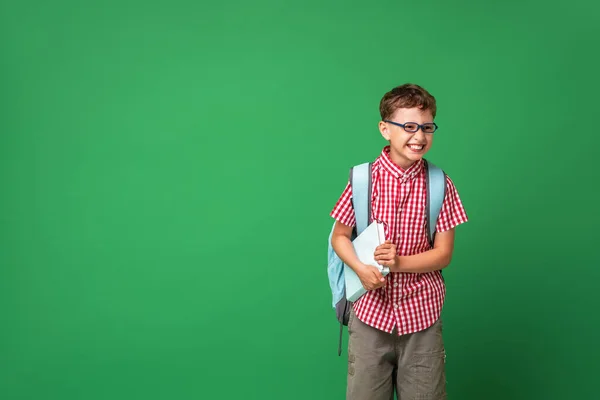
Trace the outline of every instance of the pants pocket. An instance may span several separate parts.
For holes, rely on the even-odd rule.
[[[351,306],[348,318],[348,332],[349,334],[352,333],[353,329],[354,319],[355,319],[354,310],[352,309],[352,305],[351,303],[347,303],[350,308]]]
[[[440,351],[424,354],[414,354],[411,360],[410,372],[413,376],[414,388],[414,396],[410,397],[416,400],[442,400],[446,399],[445,351]]]

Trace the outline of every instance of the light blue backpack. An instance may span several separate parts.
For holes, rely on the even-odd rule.
[[[356,219],[356,225],[352,235],[352,239],[356,238],[371,222],[371,180],[372,176],[371,171],[372,163],[364,163],[351,168],[349,180],[352,188],[352,203]],[[332,306],[336,312],[336,316],[340,324],[338,355],[341,355],[343,326],[347,326],[350,312],[351,302],[346,299],[344,271],[347,267],[332,248],[331,241],[333,231],[332,227],[328,243],[328,274],[329,282],[332,293]],[[427,232],[430,244],[432,247],[435,239],[435,229],[446,191],[446,176],[444,171],[424,159],[426,171],[426,186],[427,190],[426,209],[426,216]]]

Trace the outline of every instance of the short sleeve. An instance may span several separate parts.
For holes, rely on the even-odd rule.
[[[345,225],[349,226],[354,227],[356,222],[355,220],[355,216],[352,204],[352,189],[350,183],[348,183],[345,188],[342,194],[338,200],[334,208],[330,214],[333,218]]]
[[[468,221],[468,217],[464,208],[457,190],[452,180],[448,176],[446,177],[447,187],[446,194],[442,206],[436,227],[436,232],[442,232],[450,230],[459,225]]]

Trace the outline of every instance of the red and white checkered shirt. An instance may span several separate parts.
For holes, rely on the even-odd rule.
[[[389,153],[390,149],[387,145],[372,166],[372,220],[376,219],[385,223],[386,238],[392,241],[397,247],[399,256],[415,255],[431,249],[427,237],[425,216],[426,202],[426,173],[423,160],[420,160],[404,171],[391,160]],[[388,275],[386,286],[366,293],[353,304],[356,316],[366,324],[391,334],[395,325],[399,335],[412,333],[428,328],[440,317],[446,293],[445,285],[440,271],[425,273],[405,273],[393,272]],[[443,232],[467,221],[467,216],[452,180],[447,176],[447,191],[436,226],[437,232]],[[354,226],[356,222],[351,202],[351,187],[349,182],[331,213],[332,217],[348,226]]]

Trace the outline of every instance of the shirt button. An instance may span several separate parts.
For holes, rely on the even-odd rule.
[[[393,305],[394,309],[398,309],[398,305],[396,304]]]
[[[398,287],[398,283],[394,283],[393,287],[394,285],[394,287]]]

